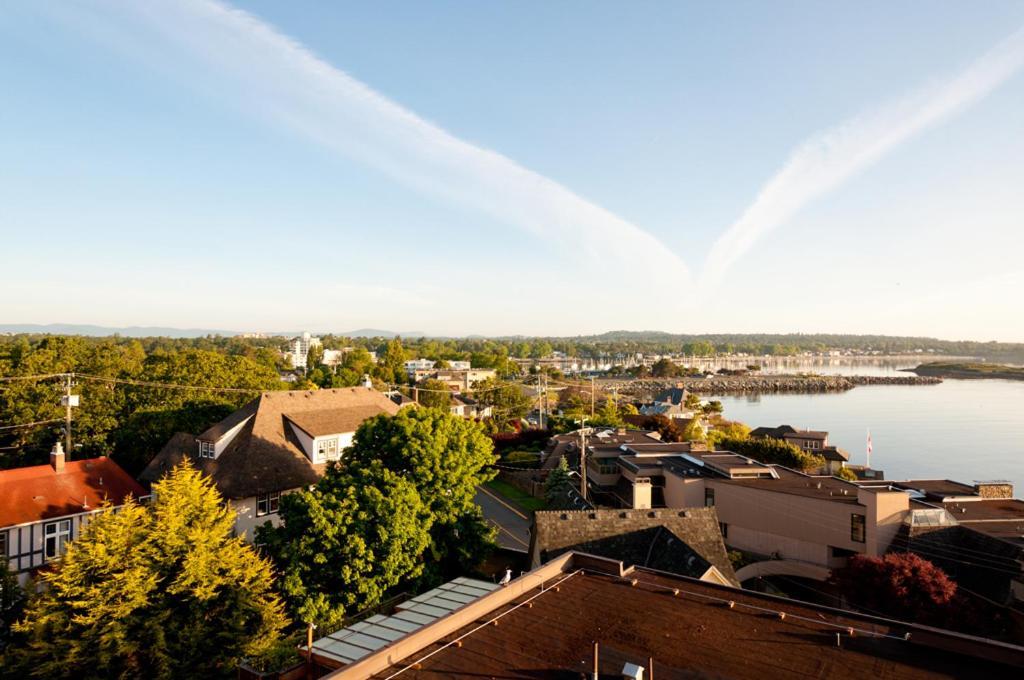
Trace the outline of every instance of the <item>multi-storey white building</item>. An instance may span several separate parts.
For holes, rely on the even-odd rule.
[[[302,335],[291,339],[288,344],[288,350],[286,354],[290,360],[294,368],[307,368],[307,357],[311,348],[321,346],[321,338],[313,336],[308,332],[304,332]]]

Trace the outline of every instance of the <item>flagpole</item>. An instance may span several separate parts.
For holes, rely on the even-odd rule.
[[[870,469],[870,459],[872,451],[872,443],[870,431],[870,428],[867,429],[866,452],[866,468]]]

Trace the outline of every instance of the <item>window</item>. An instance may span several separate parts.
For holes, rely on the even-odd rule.
[[[618,474],[619,469],[615,458],[606,458],[602,459],[595,459],[598,467],[598,473],[604,475]]]
[[[273,493],[262,494],[257,497],[257,517],[269,514],[275,514],[279,511],[280,492],[271,492]]]
[[[7,541],[7,537],[8,535],[7,531],[0,531],[0,559],[8,557]]]
[[[202,458],[209,458],[211,459],[215,457],[215,447],[213,442],[200,440],[199,443],[199,456]]]
[[[70,540],[71,526],[71,519],[66,519],[48,523],[44,525],[44,551],[45,559],[49,560],[59,557],[63,552],[66,542]]]
[[[723,522],[719,522],[720,531],[723,539],[728,539],[728,524]]]
[[[865,516],[858,514],[851,514],[851,540],[860,543],[865,543]]]
[[[704,503],[705,507],[713,507],[715,504],[715,490],[712,488],[705,488],[705,499]]]
[[[316,461],[321,462],[325,460],[336,460],[338,457],[338,439],[336,438],[320,440],[317,443],[317,452]]]

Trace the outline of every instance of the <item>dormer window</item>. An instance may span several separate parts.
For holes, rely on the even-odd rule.
[[[201,440],[198,442],[199,448],[199,457],[212,459],[215,458],[215,446],[214,442]]]
[[[319,463],[338,459],[338,438],[317,439],[316,450],[316,462]]]

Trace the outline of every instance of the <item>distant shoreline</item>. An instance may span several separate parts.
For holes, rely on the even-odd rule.
[[[922,376],[956,379],[993,379],[1024,380],[1024,368],[1006,365],[982,363],[930,362],[908,369],[901,369]]]
[[[721,394],[822,393],[842,392],[864,385],[934,385],[943,382],[940,376],[821,376],[781,374],[773,375],[748,375],[741,376],[726,376],[663,378],[651,378],[635,380],[600,379],[597,384],[604,390],[616,389],[625,394],[638,395],[655,393],[679,384],[692,393],[711,395]]]

